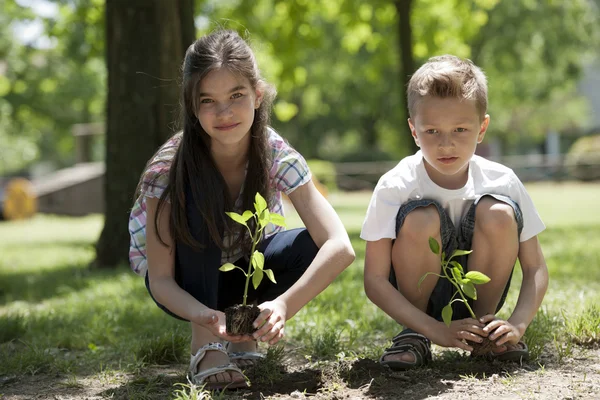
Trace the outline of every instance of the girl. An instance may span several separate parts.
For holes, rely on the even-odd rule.
[[[276,91],[261,78],[253,53],[246,42],[234,31],[220,30],[199,39],[188,48],[183,65],[182,100],[183,131],[174,135],[149,162],[141,178],[136,192],[138,196],[131,213],[129,227],[131,235],[130,261],[133,269],[145,278],[148,291],[158,306],[173,317],[190,322],[192,333],[190,374],[194,382],[210,389],[246,387],[247,383],[239,368],[231,362],[235,351],[240,366],[249,365],[243,354],[256,357],[257,340],[274,344],[283,337],[285,322],[329,285],[355,258],[347,233],[337,214],[315,187],[306,161],[269,126],[270,110]],[[256,291],[249,289],[248,300],[258,302],[261,313],[253,324],[261,328],[251,337],[233,337],[226,334],[224,309],[242,301],[245,276],[238,270],[222,273],[218,269],[224,262],[232,262],[246,270],[251,238],[225,215],[225,211],[243,212],[252,208],[257,191],[268,201],[270,211],[282,213],[282,191],[288,195],[307,229],[285,231],[275,226],[267,227],[259,249],[265,256],[265,269],[272,269],[278,283],[273,284],[265,279]],[[221,344],[223,340],[231,342],[228,353]]]

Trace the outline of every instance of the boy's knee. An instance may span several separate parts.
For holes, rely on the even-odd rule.
[[[410,212],[405,218],[399,233],[406,234],[415,237],[426,237],[439,235],[440,229],[440,215],[435,205],[431,205],[424,207],[419,207]]]
[[[476,210],[476,222],[479,227],[486,232],[492,233],[503,233],[509,231],[517,230],[517,225],[514,211],[511,205],[495,199],[491,197],[485,197],[479,201]]]

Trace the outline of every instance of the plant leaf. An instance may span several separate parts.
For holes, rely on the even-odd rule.
[[[450,263],[454,268],[458,268],[462,275],[463,272],[464,274],[464,270],[461,264],[456,261],[450,261]]]
[[[439,244],[435,238],[431,237],[429,237],[429,246],[432,252],[436,254],[440,254],[440,248]]]
[[[230,263],[225,263],[218,269],[223,272],[227,272],[232,270],[236,268],[236,267],[234,264]]]
[[[273,283],[277,283],[275,279],[273,271],[270,269],[266,269],[268,270],[264,270],[264,272],[267,276]]]
[[[255,269],[259,270],[263,270],[264,264],[264,259],[265,261],[264,254],[263,254],[257,250],[253,253],[252,260],[252,264]]]
[[[227,215],[236,222],[243,225],[246,225],[246,219],[241,215],[237,213],[233,212],[226,212]]]
[[[282,216],[282,215],[275,213],[270,213],[270,222],[278,226],[286,227],[285,217]]]
[[[475,284],[484,284],[490,281],[491,279],[486,275],[478,271],[470,271],[464,276],[469,279]]]
[[[452,319],[453,312],[451,304],[447,304],[442,310],[442,318],[445,324],[449,327],[451,323]]]
[[[418,288],[420,291],[420,287],[425,278],[428,276],[428,273],[427,273],[423,275],[418,282]]]
[[[267,203],[260,193],[258,191],[255,196],[255,208],[258,215],[261,215],[262,211],[266,209],[267,207]]]
[[[458,257],[456,256],[466,255],[472,253],[472,250],[455,250],[452,255],[451,258]]]
[[[247,210],[243,213],[242,217],[244,221],[248,221],[254,215],[251,211]]]
[[[451,272],[453,277],[456,282],[463,283],[462,275],[460,270],[456,267],[455,267],[451,269]]]
[[[268,209],[264,209],[261,213],[259,217],[259,225],[263,228],[269,223],[270,219],[270,212]]]
[[[468,283],[461,284],[461,288],[465,294],[466,295],[474,300],[477,300],[477,295],[475,287],[473,283],[471,282],[466,282]]]
[[[255,269],[255,270],[252,276],[252,282],[255,290],[257,289],[263,278],[264,274],[262,269]]]

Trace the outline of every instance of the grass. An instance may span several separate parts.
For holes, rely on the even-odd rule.
[[[87,377],[97,378],[109,385],[122,385],[120,394],[126,398],[150,398],[158,392],[177,399],[200,399],[209,397],[208,392],[188,383],[183,375],[189,351],[189,330],[187,324],[168,317],[156,307],[148,295],[141,279],[124,266],[116,270],[91,270],[87,268],[94,256],[94,244],[102,226],[101,215],[77,218],[40,215],[28,221],[0,223],[0,375],[64,374],[64,386],[78,388]],[[597,346],[600,336],[600,261],[600,215],[595,204],[600,196],[600,185],[564,183],[560,184],[531,184],[527,186],[548,228],[540,237],[550,274],[550,286],[542,307],[525,335],[534,359],[548,351],[559,361],[569,357],[575,346]],[[333,284],[288,322],[286,329],[289,346],[312,360],[338,360],[342,357],[358,356],[375,359],[398,329],[397,325],[366,298],[363,288],[364,243],[359,237],[363,217],[370,197],[369,193],[332,193],[329,198],[346,225],[358,258]],[[144,371],[154,365],[171,366],[182,373],[174,378],[157,377],[145,378]],[[518,268],[503,313],[509,313],[516,303],[521,275]],[[276,373],[282,354],[273,354],[268,375]],[[291,226],[299,226],[302,222],[293,213],[287,218]]]

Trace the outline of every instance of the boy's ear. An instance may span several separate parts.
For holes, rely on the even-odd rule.
[[[482,123],[480,127],[480,131],[479,131],[477,139],[477,143],[481,143],[483,140],[489,125],[490,119],[490,115],[486,114]]]
[[[416,130],[411,119],[409,117],[408,122],[408,123],[411,133],[411,134],[417,146],[420,147],[419,141],[417,136],[416,134]]]

